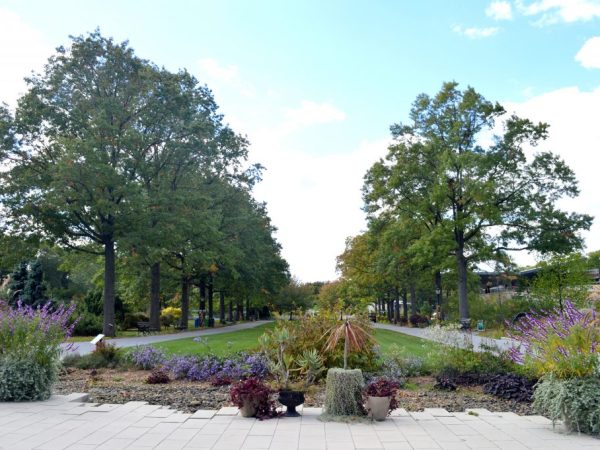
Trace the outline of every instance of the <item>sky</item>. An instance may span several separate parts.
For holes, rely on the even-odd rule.
[[[591,230],[585,234],[588,252],[600,248],[600,0],[428,1],[389,0],[217,1],[56,0],[50,1],[0,0],[0,100],[12,106],[25,88],[23,77],[40,68],[58,45],[69,45],[69,35],[80,35],[97,29],[119,41],[128,40],[138,55],[170,70],[187,69],[212,90],[226,122],[251,141],[249,161],[267,167],[262,182],[255,188],[255,198],[265,201],[293,275],[303,281],[336,279],[335,257],[343,252],[346,238],[360,233],[366,226],[361,197],[362,178],[369,167],[385,154],[390,141],[389,125],[407,120],[412,101],[421,93],[436,94],[444,81],[457,81],[463,87],[472,86],[489,100],[501,102],[509,112],[550,124],[550,137],[539,149],[557,152],[575,172],[580,182],[580,197],[560,203],[560,207],[598,217]],[[535,255],[517,255],[517,263],[532,264]]]

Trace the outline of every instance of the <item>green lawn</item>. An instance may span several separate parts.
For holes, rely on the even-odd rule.
[[[161,349],[170,354],[189,354],[198,355],[213,354],[219,356],[224,356],[241,351],[250,351],[258,349],[258,337],[263,334],[266,330],[274,327],[274,323],[269,323],[255,328],[242,330],[203,337],[203,341],[207,342],[208,346],[202,343],[196,342],[191,338],[176,340],[153,344],[153,346]]]
[[[204,337],[203,339],[208,345],[196,342],[191,338],[176,340],[154,344],[155,347],[160,348],[170,354],[186,354],[203,355],[212,353],[218,356],[224,356],[241,351],[252,351],[258,349],[258,337],[267,330],[274,327],[273,322],[254,328]],[[387,353],[392,345],[396,344],[403,348],[407,355],[424,357],[436,344],[418,338],[387,330],[378,329],[374,334],[383,354]]]
[[[406,355],[410,355],[425,358],[430,351],[438,344],[423,339],[384,329],[375,329],[375,337],[380,347],[382,354],[386,354],[394,344],[400,346],[404,351]]]

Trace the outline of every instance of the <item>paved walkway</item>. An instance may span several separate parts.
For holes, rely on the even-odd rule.
[[[223,408],[218,411],[200,410],[192,415],[142,402],[130,402],[122,405],[81,403],[85,398],[85,394],[74,394],[64,397],[56,396],[45,402],[21,403],[0,403],[0,448],[4,450],[55,450],[64,449],[87,450],[150,449],[165,450],[196,449],[229,450],[335,450],[486,449],[519,450],[523,449],[566,450],[600,449],[600,440],[584,435],[566,434],[553,430],[550,421],[540,416],[519,416],[513,413],[494,413],[481,409],[460,413],[450,413],[443,409],[427,409],[423,412],[409,413],[401,409],[383,422],[350,424],[319,421],[320,408],[304,408],[301,417],[272,419],[264,421],[242,418],[237,413],[237,408]]]
[[[170,334],[160,334],[126,338],[121,338],[111,339],[109,342],[119,347],[132,347],[140,345],[145,345],[174,340],[219,334],[257,327],[270,322],[266,320],[260,320],[258,321],[246,322],[238,324],[215,328],[208,328]],[[92,352],[95,346],[87,342],[79,342],[74,344],[74,352],[84,355]],[[63,344],[60,346],[64,349],[67,348],[68,344]]]
[[[519,344],[513,340],[508,338],[496,339],[479,336],[476,332],[472,332],[471,335],[473,343],[473,349],[476,351],[482,351],[482,346],[489,346],[490,344],[494,344],[501,350],[508,350],[512,347]],[[391,324],[378,323],[374,324],[375,328],[384,329],[393,331],[429,340],[434,340],[427,333],[426,328],[413,328]]]

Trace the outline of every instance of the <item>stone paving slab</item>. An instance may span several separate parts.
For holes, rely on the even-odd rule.
[[[497,413],[482,409],[453,413],[441,408],[430,408],[422,412],[407,412],[401,409],[383,422],[354,422],[350,423],[322,422],[318,419],[321,408],[302,408],[302,417],[290,418],[284,417],[263,421],[241,417],[235,408],[226,407],[219,410],[199,410],[193,414],[186,414],[163,406],[149,405],[145,402],[129,402],[123,405],[82,403],[85,393],[68,396],[53,396],[48,402],[14,403],[0,403],[0,449],[5,450],[104,450],[133,449],[182,450],[338,450],[493,449],[519,450],[523,449],[582,450],[600,449],[600,440],[589,436],[564,433],[559,427],[555,430],[549,420],[541,416],[519,416],[513,413]]]

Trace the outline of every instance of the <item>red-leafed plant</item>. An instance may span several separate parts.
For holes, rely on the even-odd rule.
[[[401,385],[397,382],[383,377],[372,381],[366,386],[363,392],[365,397],[390,397],[390,405],[389,410],[391,411],[399,407],[396,398],[397,392]]]
[[[252,377],[233,384],[230,389],[230,395],[232,403],[239,408],[242,408],[246,402],[252,403],[256,408],[256,417],[261,420],[278,416],[275,402],[272,398],[274,391],[267,386],[256,377]]]

